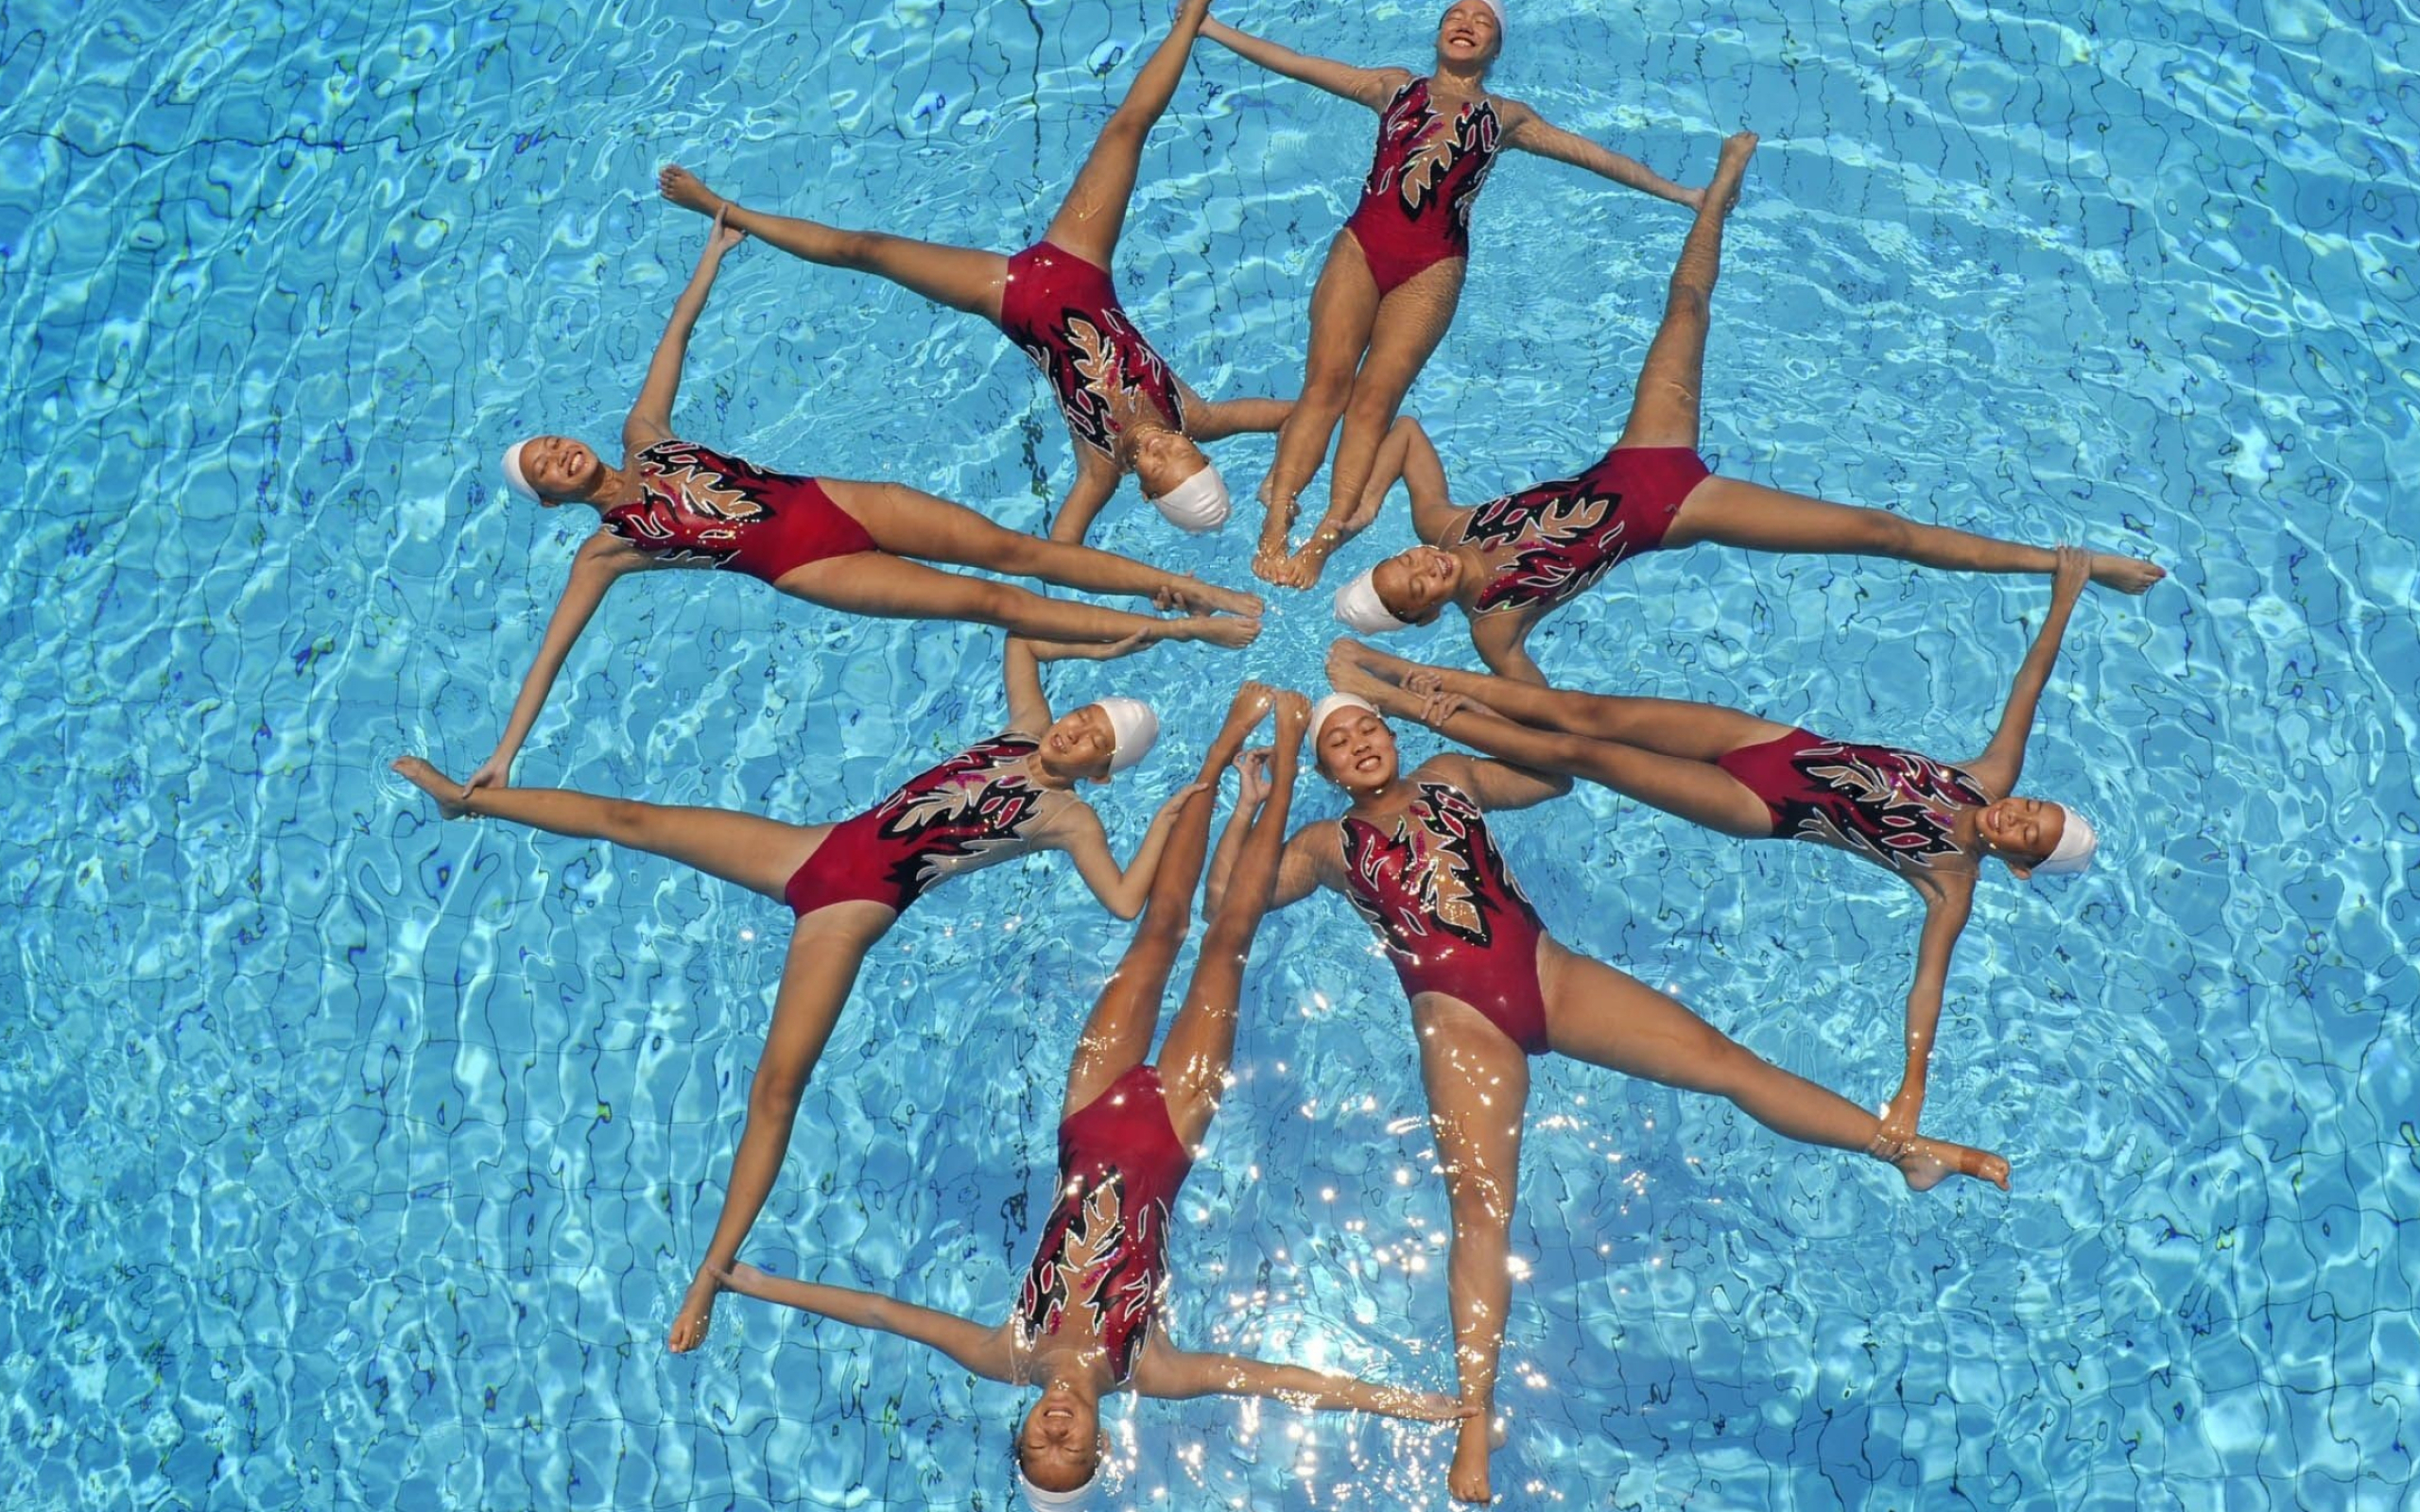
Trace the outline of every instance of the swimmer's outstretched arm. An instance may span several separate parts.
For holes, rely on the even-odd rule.
[[[1213,17],[1203,21],[1201,34],[1270,71],[1357,102],[1376,111],[1383,109],[1392,94],[1413,76],[1401,68],[1367,68],[1301,53],[1241,31]]]
[[[1080,543],[1086,539],[1091,524],[1116,490],[1120,475],[1115,468],[1077,443],[1078,475],[1052,519],[1048,533],[1053,541]]]
[[[735,1265],[723,1279],[729,1290],[852,1325],[888,1332],[929,1346],[974,1374],[1000,1383],[1011,1380],[1011,1349],[1004,1329],[856,1289],[783,1279],[743,1263]]]
[[[625,448],[634,450],[670,438],[670,412],[677,394],[690,335],[706,302],[725,253],[745,237],[745,232],[724,224],[724,211],[718,210],[708,240],[690,280],[678,299],[651,361],[644,384],[622,430]]]
[[[1241,752],[1234,764],[1241,781],[1237,802],[1209,865],[1205,895],[1205,912],[1218,914],[1256,809],[1271,790],[1270,767],[1274,752],[1265,747]],[[1283,851],[1268,909],[1274,911],[1297,902],[1318,888],[1322,877],[1317,852],[1323,835],[1333,848],[1335,825],[1313,823],[1289,837]]]
[[[602,530],[581,544],[532,664],[526,675],[505,730],[493,754],[465,779],[461,792],[509,783],[511,765],[544,705],[563,663],[607,592],[621,576],[652,566],[651,558],[619,538]]]
[[[1243,1356],[1183,1351],[1166,1347],[1147,1349],[1138,1361],[1132,1383],[1137,1394],[1167,1400],[1185,1400],[1213,1395],[1270,1398],[1305,1408],[1353,1410],[1426,1422],[1458,1421],[1474,1416],[1476,1409],[1446,1394],[1426,1392]]]
[[[1927,1091],[1928,1065],[1954,951],[1971,914],[1974,880],[1971,874],[1952,874],[1930,879],[1930,886],[1918,888],[1927,907],[1920,936],[1915,975],[1906,1005],[1905,1066],[1902,1082],[1882,1111],[1882,1133],[1895,1140],[1915,1138]]]
[[[1296,401],[1270,397],[1251,397],[1219,401],[1203,400],[1187,388],[1185,403],[1186,435],[1197,442],[1208,442],[1241,434],[1267,434],[1280,431],[1292,410]]]
[[[2009,797],[2020,778],[2026,746],[2041,695],[2052,670],[2075,605],[2091,577],[2092,553],[2063,544],[2057,548],[2051,604],[2041,629],[2015,675],[1997,731],[1983,755],[1965,765],[1968,771],[1996,797]]]
[[[1699,206],[1704,191],[1679,185],[1631,158],[1546,121],[1532,108],[1507,100],[1505,142],[1509,146],[1580,167],[1625,186],[1693,209]]]
[[[1198,781],[1177,790],[1155,814],[1132,860],[1122,869],[1115,861],[1102,822],[1089,804],[1074,806],[1049,839],[1066,852],[1081,879],[1108,910],[1120,919],[1133,919],[1142,914],[1166,849],[1185,799],[1211,785]]]

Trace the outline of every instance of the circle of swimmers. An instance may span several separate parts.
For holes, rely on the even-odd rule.
[[[1009,255],[833,227],[739,206],[679,166],[663,170],[662,195],[713,222],[610,460],[568,437],[532,437],[505,453],[508,484],[537,506],[598,511],[493,755],[460,782],[414,758],[395,765],[450,816],[479,816],[648,850],[788,903],[797,919],[717,1225],[669,1331],[671,1349],[696,1349],[724,1289],[925,1342],[978,1377],[1041,1389],[1014,1436],[1020,1489],[1035,1507],[1077,1505],[1101,1486],[1103,1396],[1255,1395],[1455,1425],[1450,1493],[1486,1501],[1529,1057],[1556,1054],[1726,1099],[1784,1137],[1889,1161],[1918,1190],[1956,1175],[2007,1185],[2004,1159],[1918,1133],[1944,982],[1986,859],[2023,878],[2083,870],[2097,842],[2083,815],[2016,793],[2029,730],[2075,602],[2089,581],[2140,593],[2164,574],[2140,559],[2004,542],[1712,474],[1698,454],[1703,354],[1724,231],[1756,140],[1731,136],[1707,184],[1686,189],[1486,89],[1508,23],[1501,0],[1454,0],[1436,30],[1432,71],[1349,66],[1236,31],[1187,0],[1100,134],[1040,242]],[[1106,908],[1140,922],[1073,1048],[1059,1131],[1058,1192],[1009,1317],[987,1323],[837,1285],[781,1280],[739,1262],[742,1246],[778,1176],[803,1091],[869,951],[928,888],[1033,850],[1060,850]],[[1240,984],[1259,919],[1324,887],[1342,894],[1382,939],[1408,1002],[1452,1218],[1448,1290],[1459,1382],[1449,1396],[1173,1345],[1159,1327],[1175,1197],[1214,1116],[1236,1041]],[[510,785],[511,765],[574,643],[622,576],[667,566],[729,569],[835,611],[974,622],[1004,629],[1008,725],[839,822],[812,824]],[[1895,872],[1924,901],[1900,1087],[1878,1116],[1743,1049],[1677,1002],[1547,935],[1488,825],[1492,812],[1547,801],[1582,780],[1740,839],[1816,839]],[[1523,648],[1531,629],[1634,554],[1705,543],[1756,551],[1877,555],[1941,569],[2048,576],[2050,604],[1983,754],[1964,763],[1826,736],[1729,708],[1551,689]],[[670,420],[688,340],[727,251],[750,235],[808,262],[878,276],[999,326],[1046,374],[1075,443],[1076,477],[1045,540],[904,485],[780,474],[677,436]],[[1509,147],[1551,158],[1675,204],[1690,215],[1626,422],[1607,453],[1570,477],[1459,507],[1431,441],[1399,405],[1452,320],[1466,272],[1469,216],[1498,154]],[[1297,398],[1204,400],[1171,370],[1121,308],[1110,272],[1142,151],[1201,35],[1270,72],[1361,103],[1378,115],[1374,161],[1311,292],[1307,359]],[[1178,527],[1215,530],[1231,513],[1228,489],[1201,448],[1238,432],[1277,434],[1253,571],[1270,585],[1305,590],[1401,482],[1419,541],[1335,591],[1336,617],[1372,638],[1458,609],[1491,676],[1412,664],[1352,638],[1335,643],[1324,698],[1244,683],[1193,782],[1162,806],[1123,867],[1083,795],[1141,760],[1158,732],[1148,706],[1116,696],[1055,713],[1040,671],[1050,660],[1115,658],[1159,639],[1243,646],[1257,635],[1263,600],[1081,544],[1124,474]],[[1155,1061],[1150,1053],[1204,868],[1206,937]],[[1286,833],[1304,747],[1346,812]],[[1394,730],[1417,723],[1464,747],[1403,770]],[[1054,598],[960,568],[1142,601],[1144,612]],[[1297,496],[1328,460],[1325,507],[1297,546]],[[1212,810],[1230,765],[1240,791],[1214,851]]]

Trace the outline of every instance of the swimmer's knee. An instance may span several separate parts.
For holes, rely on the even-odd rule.
[[[1902,556],[1914,548],[1915,529],[1911,523],[1899,515],[1881,509],[1861,509],[1863,543],[1869,551],[1878,555]]]
[[[749,1101],[749,1113],[752,1118],[786,1119],[794,1115],[800,1105],[808,1077],[805,1070],[781,1066],[766,1061],[759,1064],[752,1081]]]
[[[647,803],[623,799],[603,799],[604,806],[599,826],[601,836],[612,843],[633,847],[644,847],[649,839],[655,809]]]
[[[1668,289],[1667,318],[1680,318],[1700,323],[1710,323],[1712,282],[1686,271],[1674,273]]]

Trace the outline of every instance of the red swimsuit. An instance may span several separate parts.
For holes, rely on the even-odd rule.
[[[676,565],[729,566],[769,583],[807,563],[880,549],[864,528],[835,503],[815,478],[767,472],[748,463],[685,441],[665,440],[643,449],[634,456],[642,498],[603,510],[604,527],[651,556]]]
[[[1500,123],[1491,101],[1484,97],[1465,102],[1448,122],[1433,110],[1428,79],[1421,77],[1400,88],[1381,113],[1375,151],[1361,200],[1344,227],[1359,245],[1382,297],[1438,261],[1469,255],[1469,209],[1492,167],[1500,141]]]
[[[1046,795],[1016,764],[1039,747],[1035,738],[1009,731],[977,745],[909,780],[873,809],[838,824],[786,883],[785,898],[801,918],[836,902],[876,901],[901,913],[944,874],[1002,860],[1026,849],[1027,833],[1041,811]]]
[[[1147,1064],[1130,1069],[1091,1103],[1064,1120],[1059,1129],[1059,1194],[1020,1291],[1013,1321],[1027,1349],[1058,1331],[1070,1305],[1088,1310],[1119,1385],[1131,1379],[1137,1357],[1150,1337],[1167,1287],[1167,1240],[1173,1201],[1190,1172],[1191,1157],[1176,1136],[1156,1068]]]
[[[1432,779],[1415,782],[1416,795],[1391,835],[1349,814],[1341,819],[1348,899],[1382,936],[1408,997],[1433,991],[1467,1002],[1531,1056],[1547,1052],[1546,1007],[1535,963],[1544,927],[1512,875],[1476,801],[1451,783]]]
[[[1071,432],[1101,454],[1110,454],[1122,424],[1113,396],[1141,397],[1177,431],[1185,429],[1182,390],[1164,360],[1135,328],[1118,300],[1108,272],[1046,240],[1011,256],[1002,300],[1001,329],[1045,371]]]
[[[1772,816],[1772,837],[1813,840],[1838,847],[1896,870],[1925,866],[1959,852],[1949,830],[1958,810],[1986,806],[1993,800],[1965,771],[1917,753],[1886,747],[1832,741],[1800,729],[1785,735],[1731,751],[1717,764],[1764,801]]]
[[[1623,558],[1658,549],[1687,495],[1711,473],[1698,454],[1689,448],[1616,448],[1575,478],[1544,483],[1476,507],[1448,543],[1473,542],[1487,547],[1526,541],[1495,574],[1476,601],[1473,613],[1533,606],[1543,610],[1557,607],[1590,588]]]

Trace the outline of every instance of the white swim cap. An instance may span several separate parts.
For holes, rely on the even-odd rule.
[[[1028,1507],[1037,1512],[1063,1512],[1066,1509],[1085,1507],[1093,1503],[1099,1480],[1098,1469],[1091,1479],[1068,1491],[1051,1491],[1039,1486],[1027,1478],[1020,1467],[1018,1473],[1018,1483]]]
[[[1167,521],[1189,532],[1203,533],[1219,529],[1232,513],[1229,490],[1218,470],[1205,457],[1203,467],[1165,493],[1150,500]]]
[[[1348,709],[1362,711],[1382,718],[1375,707],[1367,700],[1354,694],[1336,692],[1321,699],[1312,709],[1309,728],[1313,741],[1316,742],[1329,718],[1336,713]]]
[[[1498,25],[1500,34],[1506,29],[1508,23],[1507,11],[1502,0],[1481,0],[1493,12]]]
[[[543,497],[528,480],[522,467],[521,456],[529,440],[526,438],[508,447],[502,456],[502,468],[508,483],[511,490],[532,503],[543,503]]]
[[[1109,770],[1112,775],[1126,770],[1143,760],[1155,744],[1159,731],[1159,718],[1150,706],[1131,697],[1110,696],[1096,700],[1096,706],[1101,709],[1111,727],[1114,742]]]
[[[2048,857],[2031,868],[2033,875],[2069,875],[2083,872],[2088,868],[2098,846],[2097,831],[2084,816],[2065,805],[2058,805],[2065,816],[2065,826],[2060,840]]]
[[[1334,618],[1357,631],[1365,634],[1383,634],[1409,627],[1409,623],[1395,616],[1382,602],[1374,588],[1374,569],[1368,569],[1339,587],[1333,598]]]

